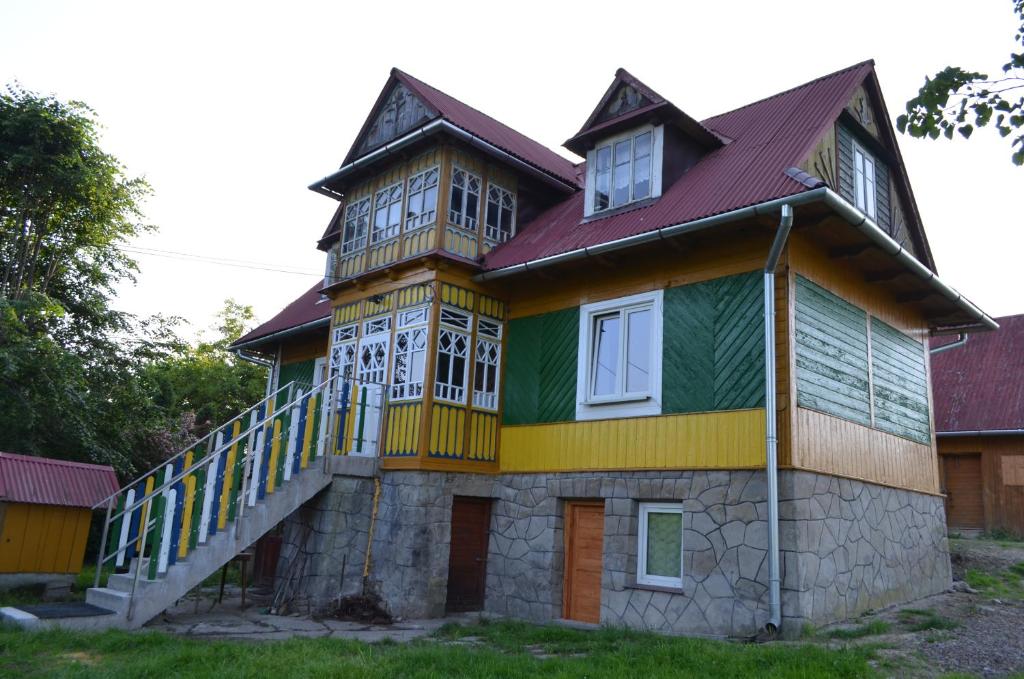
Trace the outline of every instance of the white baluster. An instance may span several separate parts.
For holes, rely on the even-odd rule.
[[[121,519],[121,525],[118,543],[118,553],[115,561],[116,567],[121,568],[124,564],[126,556],[126,549],[133,513],[140,510],[136,509],[132,511],[123,513]],[[126,492],[124,508],[131,507],[135,500],[136,493],[134,487]]]
[[[297,444],[298,424],[300,413],[300,406],[295,406],[291,412],[287,446],[286,451],[286,460],[284,472],[284,481],[288,481],[291,479]]]
[[[257,433],[255,447],[255,454],[253,458],[248,501],[250,507],[255,506],[258,498],[258,492],[261,480],[263,453],[264,455],[264,429],[261,427]]]
[[[198,543],[202,544],[207,541],[211,516],[220,458],[222,454],[221,448],[223,439],[223,432],[218,432],[215,438],[214,453],[206,467],[207,472],[203,504],[199,528]]]
[[[165,492],[165,507],[163,520],[162,533],[158,557],[157,570],[157,574],[163,574],[167,571],[171,546],[177,491],[172,488]]]

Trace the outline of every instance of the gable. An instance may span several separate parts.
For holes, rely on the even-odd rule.
[[[879,117],[864,86],[859,84],[844,110],[858,122],[863,129],[876,139],[882,141],[878,123]]]
[[[355,156],[361,156],[409,132],[433,117],[430,109],[402,83],[396,80],[390,90],[371,116],[355,146]]]
[[[631,84],[623,82],[618,85],[596,116],[594,122],[601,123],[621,116],[633,111],[656,103],[646,96],[636,87]]]

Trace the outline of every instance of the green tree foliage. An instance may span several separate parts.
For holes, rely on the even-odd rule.
[[[143,320],[110,307],[116,283],[133,279],[138,267],[120,247],[151,227],[142,222],[141,202],[150,191],[144,180],[127,176],[118,161],[99,147],[96,117],[87,106],[10,87],[0,95],[0,450],[114,465],[124,478],[143,471],[184,447],[192,438],[262,396],[263,368],[239,364],[225,349],[252,319],[252,310],[229,301],[221,315],[216,339],[188,346],[177,335],[180,319],[156,316]]]
[[[956,132],[965,138],[970,138],[976,128],[993,125],[1002,137],[1014,135],[1011,140],[1012,160],[1016,165],[1024,165],[1024,64],[1024,51],[1011,53],[1009,60],[1002,67],[1002,77],[993,78],[985,73],[949,66],[925,81],[917,96],[907,102],[906,113],[897,118],[897,129],[914,137],[936,139],[942,136],[951,140]],[[1024,49],[1024,0],[1012,0],[1018,26],[1014,38],[1016,43]]]

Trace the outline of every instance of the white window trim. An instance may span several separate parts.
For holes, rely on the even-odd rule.
[[[680,517],[680,530],[684,532],[682,503],[674,503],[644,502],[639,505],[637,570],[636,579],[638,584],[674,588],[682,588],[683,570],[683,556],[685,545],[680,540],[680,574],[678,578],[647,574],[648,518],[649,513],[678,513]]]
[[[370,230],[370,244],[375,244],[397,238],[401,233],[404,217],[404,211],[406,196],[405,184],[403,180],[380,189],[374,192],[371,207],[370,219],[371,223]],[[377,225],[378,201],[381,194],[385,193],[389,194],[396,188],[401,189],[397,201],[392,201],[388,198],[385,208],[386,214],[390,212],[390,207],[396,202],[399,206],[399,214],[397,223],[392,225],[386,223],[382,228]],[[388,234],[387,229],[392,229],[395,233]]]
[[[343,215],[341,235],[341,254],[344,255],[360,251],[366,247],[368,240],[372,217],[372,196],[366,196],[348,204]],[[349,218],[349,213],[354,212],[357,220],[360,206],[365,203],[368,211],[366,215],[366,230],[360,236],[357,230],[354,229],[352,239],[345,240],[345,232]]]
[[[453,165],[449,183],[448,201],[446,221],[448,225],[472,232],[478,231],[480,226],[481,203],[485,203],[486,197],[484,193],[485,186],[481,176],[469,170],[458,165]],[[462,202],[457,211],[453,210],[452,197],[456,172],[462,172],[466,177],[466,187],[460,187],[463,193]],[[477,191],[476,196],[477,200],[476,213],[471,215],[466,211],[467,196],[469,192],[469,184],[471,179],[475,179],[477,183]],[[451,219],[452,212],[460,216],[458,221]],[[468,226],[465,222],[469,219],[473,220],[473,226]]]
[[[391,378],[389,382],[390,398],[392,402],[416,400],[422,399],[426,370],[426,364],[429,353],[429,306],[421,306],[399,311],[391,357]],[[416,379],[410,379],[404,382],[398,382],[394,374],[398,360],[400,337],[404,335],[409,335],[409,342],[417,330],[424,332],[423,363],[421,371]],[[404,317],[419,313],[424,312],[421,318],[410,321]],[[415,352],[407,350],[403,352],[411,356]]]
[[[645,125],[627,131],[615,136],[602,139],[587,152],[587,174],[585,184],[585,193],[584,218],[608,214],[638,201],[631,201],[619,206],[613,206],[600,210],[594,210],[594,204],[596,173],[596,155],[597,149],[614,144],[620,141],[633,138],[647,131],[652,131],[652,138],[651,159],[652,163],[651,174],[651,190],[649,196],[640,200],[647,200],[660,197],[662,193],[662,181],[664,126],[660,125],[655,126]]]
[[[487,187],[486,194],[484,201],[484,226],[485,240],[492,243],[502,243],[512,239],[516,234],[516,227],[517,197],[516,193],[497,183],[489,181]],[[488,233],[491,227],[487,224],[487,218],[490,201],[490,190],[493,188],[499,192],[498,210],[499,228],[498,236],[501,234],[500,227],[502,204],[501,203],[502,194],[507,194],[511,199],[512,203],[510,221],[508,225],[508,237],[503,240],[499,237],[491,237]]]
[[[440,166],[435,166],[409,176],[405,199],[406,206],[403,221],[404,228],[406,232],[412,231],[433,224],[437,222],[437,211],[440,187]],[[409,214],[409,206],[414,195],[419,194],[425,198],[428,188],[435,188],[434,208],[430,210],[424,210],[417,214]],[[421,186],[416,192],[411,189],[413,181],[421,177]],[[429,186],[425,180],[431,172],[435,173],[434,183]],[[433,212],[433,217],[429,219],[425,218]]]
[[[854,185],[854,201],[855,207],[872,220],[877,218],[877,190],[878,175],[877,168],[879,163],[876,157],[855,140],[852,140],[853,181]],[[857,156],[859,152],[866,163],[870,162],[872,169],[872,184],[873,194],[869,202],[866,188],[860,189],[862,180],[866,186],[866,176],[860,179],[857,164]],[[858,195],[860,191],[864,191],[863,195]],[[867,209],[870,204],[871,210]]]
[[[656,415],[661,414],[662,400],[663,290],[650,292],[584,305],[580,308],[576,420],[589,420]],[[589,397],[593,346],[591,335],[594,317],[607,312],[648,303],[652,305],[650,380],[649,391],[647,395],[594,399]]]

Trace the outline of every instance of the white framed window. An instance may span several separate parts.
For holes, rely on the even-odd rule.
[[[682,588],[683,540],[682,503],[640,503],[639,516],[637,574],[637,583],[641,584],[677,588]]]
[[[332,344],[337,344],[346,341],[355,339],[357,334],[357,324],[352,324],[350,325],[335,327],[333,331]]]
[[[370,242],[376,243],[398,236],[401,226],[401,218],[403,194],[403,183],[396,183],[377,192],[374,199],[374,209],[373,228]]]
[[[347,206],[345,212],[341,253],[352,252],[364,248],[367,242],[367,232],[369,220],[370,198],[366,197]]]
[[[468,334],[447,328],[441,327],[438,334],[437,364],[435,384],[435,397],[439,399],[465,405],[470,339]]]
[[[510,239],[515,233],[515,222],[516,200],[515,194],[499,186],[489,183],[488,188],[485,218],[485,238],[495,243],[501,243]]]
[[[354,376],[353,367],[355,363],[357,324],[335,327],[332,333],[332,341],[329,359],[330,376],[338,375],[342,376],[337,380],[336,389],[340,390],[346,375],[350,378]]]
[[[474,407],[491,410],[497,410],[498,400],[498,386],[500,371],[501,346],[500,342],[502,326],[500,322],[481,317],[477,321],[477,337],[474,358],[474,379],[473,402]]]
[[[876,198],[877,194],[876,183],[876,162],[873,156],[854,140],[853,145],[854,173],[854,188],[855,204],[868,218],[876,219]]]
[[[599,212],[661,195],[661,169],[663,126],[646,126],[601,142],[587,154],[588,166],[585,201],[585,216],[590,216]]]
[[[462,330],[469,330],[471,324],[472,314],[446,306],[442,306],[440,312],[440,323],[458,328]]]
[[[409,177],[409,183],[405,225],[407,231],[436,222],[436,216],[439,179],[439,167],[434,167]]]
[[[596,419],[660,414],[662,385],[661,366],[663,292],[660,290],[581,306],[577,379],[577,419]]]
[[[460,168],[454,167],[452,173],[452,180],[451,193],[449,199],[449,210],[448,221],[453,224],[469,230],[476,230],[478,225],[479,204],[481,184],[479,177]]]
[[[429,307],[423,307],[399,311],[395,336],[391,391],[390,396],[391,400],[408,400],[422,397],[425,365],[428,315]]]
[[[389,314],[388,316],[382,316],[365,321],[363,325],[363,335],[365,336],[388,332],[391,328],[391,318]]]

